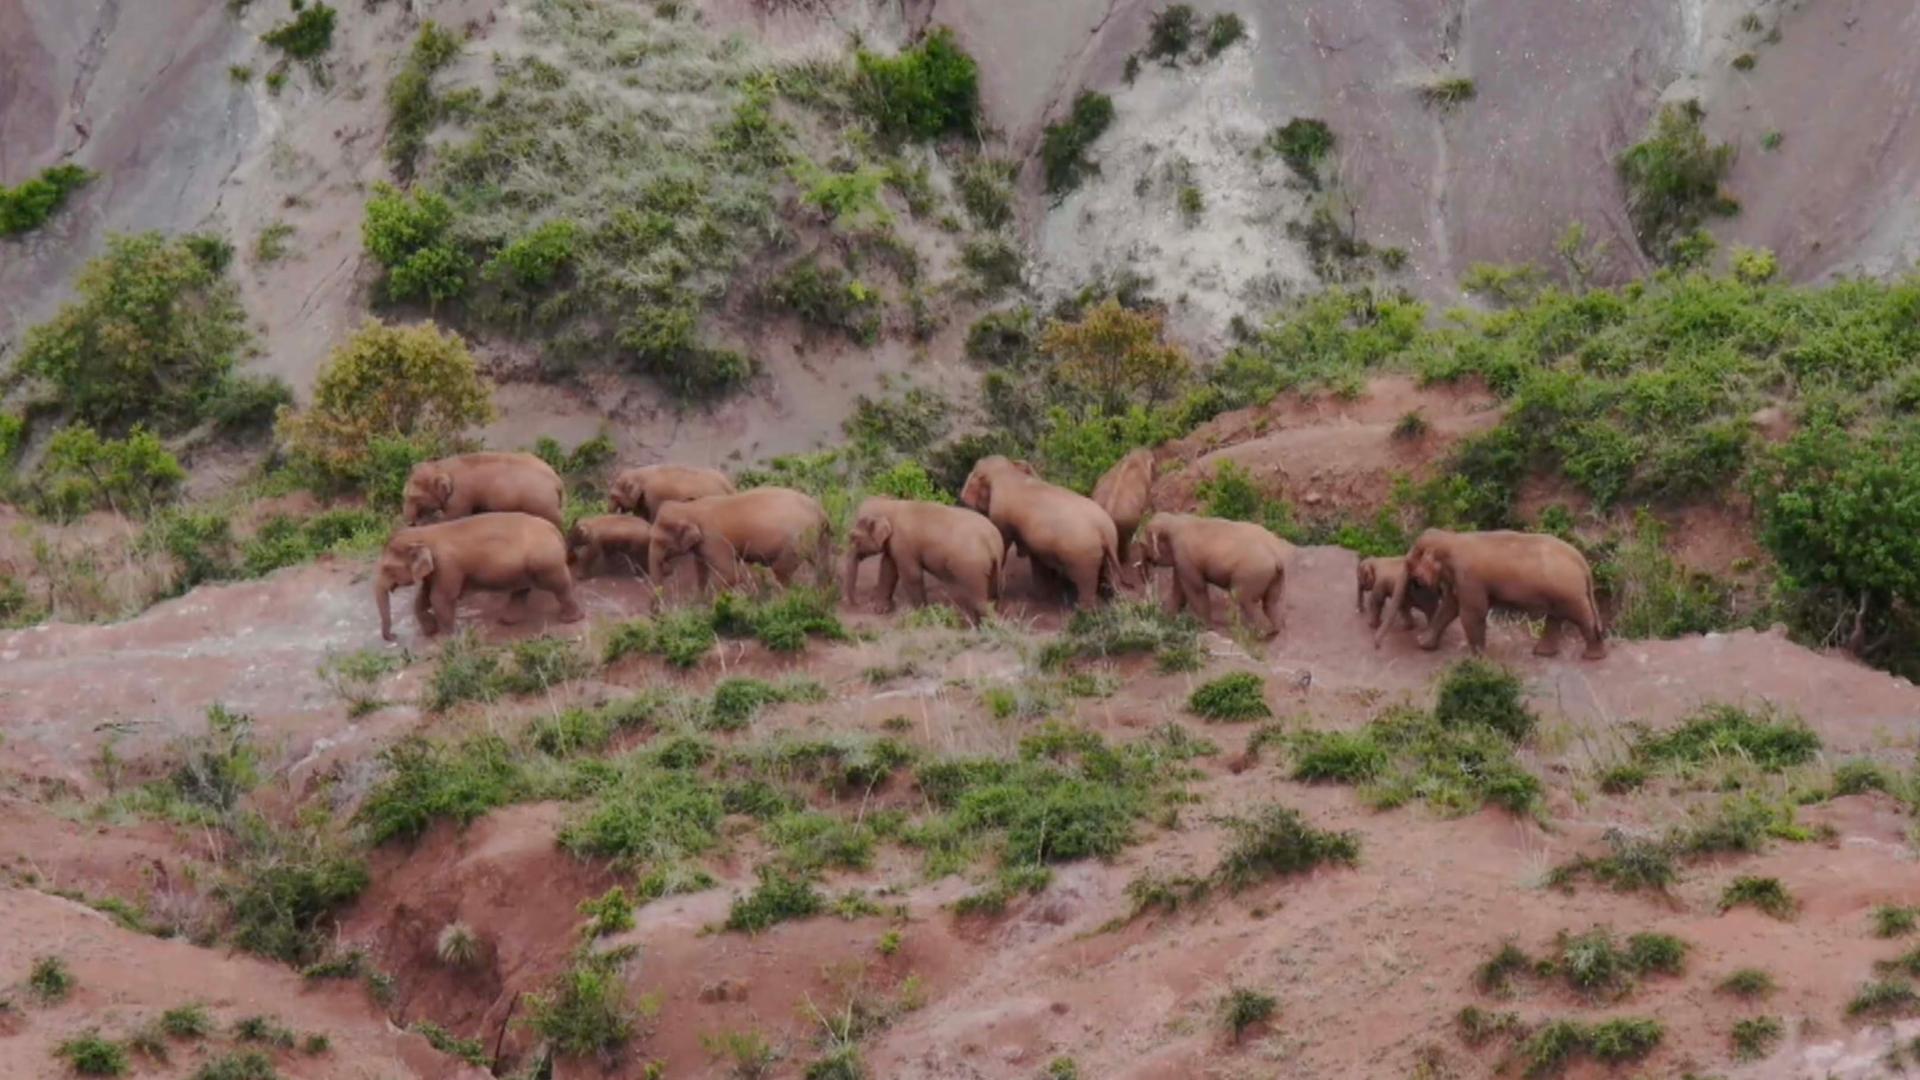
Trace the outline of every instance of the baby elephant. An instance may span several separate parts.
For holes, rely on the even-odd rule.
[[[1237,599],[1248,626],[1258,627],[1263,610],[1269,628],[1265,636],[1274,637],[1284,629],[1283,595],[1286,575],[1294,554],[1294,546],[1259,525],[1176,513],[1158,513],[1141,526],[1135,546],[1146,577],[1153,565],[1173,567],[1172,609],[1176,614],[1191,603],[1202,621],[1210,621],[1209,586],[1221,586]]]
[[[649,577],[662,588],[668,579],[670,564],[685,556],[694,558],[700,590],[705,591],[713,574],[728,586],[740,582],[743,562],[769,566],[780,584],[787,585],[801,564],[812,561],[818,582],[825,584],[831,572],[830,527],[823,507],[809,495],[786,488],[764,487],[733,494],[664,503],[655,516],[649,552]]]
[[[1472,652],[1484,651],[1487,614],[1492,607],[1504,607],[1546,616],[1546,628],[1533,652],[1542,656],[1557,655],[1562,624],[1571,622],[1586,640],[1585,659],[1600,659],[1606,654],[1590,565],[1580,551],[1554,536],[1509,531],[1463,532],[1429,529],[1421,534],[1405,558],[1411,580],[1440,592],[1441,601],[1420,644],[1423,649],[1436,649],[1444,631],[1457,615],[1461,620]],[[1408,594],[1402,594],[1402,607],[1408,602]]]
[[[896,584],[903,584],[911,601],[926,604],[924,577],[929,575],[946,585],[950,597],[976,624],[989,612],[998,592],[998,571],[1005,554],[1004,540],[990,519],[969,510],[932,503],[873,497],[860,504],[849,534],[849,549],[845,558],[844,591],[846,604],[856,604],[858,566],[868,557],[879,555],[878,611],[891,612]]]
[[[560,603],[560,621],[578,621],[584,614],[574,596],[565,541],[557,527],[547,520],[520,512],[479,514],[441,523],[399,529],[393,534],[380,557],[373,583],[383,639],[393,642],[389,593],[400,587],[416,584],[415,613],[422,631],[429,635],[454,629],[457,602],[464,593],[472,589],[509,592],[515,609],[523,605],[532,588],[552,592]],[[501,620],[508,623],[519,617],[516,609]]]
[[[645,519],[626,514],[612,514],[581,518],[569,531],[567,538],[569,564],[576,577],[591,576],[604,560],[617,555],[636,575],[644,572],[647,565],[652,527]]]
[[[1402,628],[1411,629],[1414,624],[1407,606],[1420,610],[1431,623],[1440,600],[1438,592],[1410,580],[1407,574],[1404,556],[1366,558],[1359,561],[1357,569],[1357,610],[1368,612],[1370,628],[1377,630],[1375,643],[1377,648],[1391,622],[1382,618],[1383,610],[1396,613]],[[1402,603],[1402,591],[1407,593],[1406,603]]]

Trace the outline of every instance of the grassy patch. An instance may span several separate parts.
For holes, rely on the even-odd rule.
[[[1442,813],[1465,814],[1491,802],[1515,812],[1529,811],[1542,793],[1540,782],[1517,763],[1511,742],[1499,730],[1476,723],[1443,724],[1432,715],[1402,708],[1387,711],[1356,733],[1302,731],[1289,738],[1295,779],[1361,784],[1363,797],[1378,808],[1390,808],[1418,798]]]
[[[1920,995],[1909,982],[1897,979],[1886,979],[1865,983],[1846,1006],[1848,1016],[1867,1016],[1882,1017],[1911,1015],[1920,1011]]]
[[[53,1051],[55,1057],[65,1062],[74,1073],[84,1076],[120,1076],[126,1074],[130,1066],[126,1047],[120,1043],[104,1038],[96,1031],[88,1031],[58,1044]]]
[[[1665,1036],[1664,1026],[1654,1019],[1622,1017],[1590,1025],[1571,1020],[1555,1020],[1542,1025],[1519,1046],[1518,1053],[1530,1077],[1558,1076],[1579,1057],[1588,1056],[1609,1065],[1641,1059],[1651,1052]]]
[[[604,662],[611,663],[637,653],[659,655],[675,667],[688,668],[695,666],[710,652],[717,641],[710,612],[701,609],[683,608],[649,619],[632,620],[615,628],[608,639],[603,656]]]
[[[1615,1000],[1628,994],[1640,978],[1649,975],[1678,975],[1683,971],[1689,945],[1672,935],[1644,932],[1631,934],[1623,944],[1608,927],[1598,926],[1577,935],[1564,931],[1557,934],[1551,954],[1537,961],[1512,941],[1504,943],[1494,955],[1475,969],[1474,984],[1484,993],[1505,995],[1512,992],[1514,980],[1535,975],[1560,979],[1575,991],[1593,1001]]]
[[[1248,1031],[1269,1021],[1277,1010],[1277,999],[1271,995],[1243,987],[1233,987],[1223,996],[1216,1007],[1219,1023],[1231,1042],[1239,1043]]]
[[[1238,890],[1274,876],[1284,876],[1308,871],[1322,864],[1356,865],[1359,857],[1359,839],[1356,833],[1321,830],[1313,827],[1296,811],[1276,804],[1265,807],[1250,818],[1229,819],[1228,824],[1235,838],[1216,868],[1214,877],[1229,889]]]
[[[808,918],[822,912],[827,906],[826,898],[815,888],[811,879],[805,875],[764,865],[757,870],[758,884],[750,893],[735,899],[729,910],[725,925],[725,929],[758,934],[780,922]]]
[[[1200,665],[1199,625],[1189,617],[1169,615],[1160,604],[1150,601],[1118,601],[1094,610],[1076,612],[1060,635],[1042,649],[1038,660],[1042,669],[1055,670],[1076,659],[1099,659],[1144,653],[1154,655],[1162,671],[1196,670]]]
[[[421,1035],[437,1050],[455,1057],[478,1068],[490,1069],[492,1063],[483,1043],[479,1038],[464,1039],[456,1036],[432,1021],[418,1020],[409,1026],[409,1030]]]
[[[1047,125],[1043,134],[1040,153],[1046,190],[1056,198],[1061,198],[1079,186],[1086,176],[1099,174],[1099,165],[1087,157],[1087,151],[1112,124],[1115,113],[1111,99],[1104,94],[1083,90],[1076,97],[1066,118]]]
[[[1423,103],[1430,107],[1446,111],[1473,100],[1477,93],[1474,80],[1464,77],[1448,77],[1437,79],[1421,86],[1417,91]]]
[[[1720,982],[1717,987],[1720,991],[1744,998],[1757,998],[1764,997],[1774,992],[1777,988],[1775,981],[1766,971],[1755,968],[1742,968],[1731,973]]]
[[[1730,1040],[1736,1059],[1743,1061],[1755,1060],[1766,1057],[1784,1036],[1784,1025],[1778,1017],[1762,1016],[1742,1019],[1735,1023],[1730,1033]]]
[[[1920,923],[1920,906],[1892,905],[1883,904],[1875,907],[1870,916],[1876,937],[1893,938],[1911,934]]]
[[[1752,906],[1777,919],[1790,919],[1797,909],[1797,903],[1778,879],[1769,877],[1742,876],[1736,878],[1724,888],[1719,903],[1720,910],[1725,911],[1737,906]]]
[[[165,1009],[158,1021],[158,1027],[166,1035],[174,1038],[199,1040],[207,1038],[214,1030],[213,1018],[205,1006],[195,1003]]]
[[[65,204],[71,193],[94,179],[95,174],[77,165],[69,163],[48,167],[37,176],[11,188],[0,186],[0,237],[15,237],[37,229],[56,213]]]
[[[1512,673],[1485,661],[1467,660],[1450,667],[1442,677],[1434,710],[1434,719],[1445,727],[1481,726],[1499,733],[1514,743],[1525,741],[1537,720],[1524,703],[1520,681]]]
[[[56,1004],[66,999],[77,982],[63,959],[56,956],[42,956],[35,960],[29,972],[28,988],[36,999],[45,1004]]]
[[[1209,720],[1235,722],[1268,718],[1273,715],[1264,698],[1264,680],[1256,674],[1242,672],[1226,675],[1201,685],[1189,696],[1187,707],[1190,712]]]
[[[634,1036],[646,1010],[644,1001],[637,1006],[628,1000],[621,959],[615,954],[602,956],[578,956],[567,970],[560,972],[544,990],[529,996],[526,1025],[550,1042],[559,1053],[574,1056],[614,1053]]]
[[[1796,718],[1780,717],[1767,712],[1755,713],[1725,704],[1706,706],[1669,731],[1644,733],[1634,742],[1634,757],[1648,765],[1680,771],[1697,770],[1727,759],[1749,764],[1767,773],[1810,762],[1822,747],[1818,735]]]
[[[837,617],[837,594],[827,586],[813,588],[790,588],[769,599],[755,599],[731,593],[722,593],[714,599],[711,611],[713,626],[720,635],[730,637],[752,637],[774,652],[797,652],[803,649],[811,636],[833,641],[847,641],[850,636]]]
[[[1524,1031],[1524,1026],[1516,1012],[1492,1012],[1469,1004],[1456,1013],[1455,1026],[1463,1042],[1472,1047],[1478,1047],[1496,1038],[1518,1034]]]

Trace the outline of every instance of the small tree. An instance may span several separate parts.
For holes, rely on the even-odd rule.
[[[107,253],[87,263],[76,280],[76,296],[50,320],[28,331],[19,362],[20,373],[47,380],[72,418],[109,433],[123,432],[142,421],[164,433],[192,426],[252,341],[235,290],[217,263],[201,256],[189,240],[152,233],[110,236]]]
[[[70,518],[102,505],[119,513],[145,515],[169,499],[186,477],[185,470],[154,434],[136,426],[125,440],[104,439],[92,428],[83,424],[60,429],[49,441],[39,477],[43,510],[57,517]]]
[[[1182,348],[1162,342],[1163,318],[1158,314],[1130,310],[1111,298],[1087,312],[1078,322],[1053,321],[1043,336],[1042,347],[1059,361],[1059,375],[1067,381],[1087,388],[1106,412],[1114,415],[1143,400],[1151,406],[1169,398],[1190,372],[1190,361]]]
[[[329,358],[316,380],[312,405],[304,411],[282,410],[278,425],[279,435],[292,452],[335,482],[364,479],[379,445],[390,445],[396,440],[431,450],[449,446],[462,431],[493,418],[489,384],[479,374],[473,356],[460,336],[428,322],[408,327],[392,326],[371,318]]]

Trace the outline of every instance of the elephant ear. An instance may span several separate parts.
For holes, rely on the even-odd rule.
[[[1016,459],[1011,461],[1011,465],[1017,470],[1035,478],[1039,478],[1039,474],[1033,465],[1025,460]]]
[[[424,544],[418,544],[408,549],[406,554],[409,570],[416,581],[423,581],[433,573],[435,566],[434,556],[430,547]]]
[[[452,498],[454,486],[453,479],[450,474],[443,472],[438,472],[431,478],[430,485],[437,497],[443,504]]]
[[[876,517],[869,522],[869,532],[876,546],[884,547],[891,537],[893,530],[892,522],[887,517]]]

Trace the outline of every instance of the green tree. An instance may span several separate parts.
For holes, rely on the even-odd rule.
[[[47,322],[28,331],[17,370],[48,382],[57,396],[57,403],[74,419],[113,434],[143,423],[165,434],[195,424],[252,341],[237,294],[220,267],[199,255],[188,239],[171,239],[152,233],[110,236],[107,253],[87,263],[76,280],[76,297]]]
[[[334,481],[365,480],[379,448],[397,441],[433,450],[449,446],[462,432],[493,417],[490,385],[480,376],[474,358],[461,337],[430,322],[400,327],[369,318],[352,337],[335,351],[318,374],[310,407],[303,411],[282,410],[278,432],[292,453]]]
[[[376,183],[363,223],[363,242],[368,253],[388,271],[385,290],[390,300],[424,299],[433,306],[466,293],[473,260],[457,246],[451,234],[456,212],[446,198],[432,191],[416,190],[410,194],[385,183]]]
[[[1151,406],[1168,399],[1192,371],[1185,351],[1162,340],[1163,320],[1159,314],[1126,309],[1116,299],[1108,299],[1074,322],[1054,321],[1044,333],[1041,346],[1059,362],[1059,376],[1090,391],[1099,405],[1110,414],[1121,414],[1133,403],[1143,401]]]
[[[71,517],[100,506],[125,514],[146,514],[170,498],[186,477],[185,470],[154,434],[136,426],[125,439],[103,439],[92,427],[81,424],[62,429],[50,439],[38,478],[44,511],[59,517]]]

